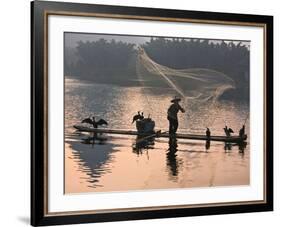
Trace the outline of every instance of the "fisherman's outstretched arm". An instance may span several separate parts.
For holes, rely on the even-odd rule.
[[[179,108],[182,113],[186,112],[184,111],[186,110],[179,105]]]

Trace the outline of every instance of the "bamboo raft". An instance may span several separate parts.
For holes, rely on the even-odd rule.
[[[111,129],[103,129],[93,128],[77,125],[72,126],[79,131],[82,132],[102,133],[115,134],[127,135],[146,136],[155,135],[155,137],[167,138],[171,137],[170,136],[168,132],[161,133],[157,132],[153,132],[148,134],[140,134],[139,132],[132,130]],[[247,135],[242,136],[244,137],[236,136],[228,136],[230,137],[224,136],[212,136],[208,137],[205,135],[188,134],[182,133],[177,133],[175,138],[182,139],[196,140],[211,141],[216,141],[228,143],[241,143],[246,140],[247,140]]]

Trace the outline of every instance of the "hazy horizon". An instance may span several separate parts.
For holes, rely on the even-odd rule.
[[[106,41],[110,41],[113,39],[117,42],[121,41],[122,42],[136,44],[140,44],[138,45],[144,44],[144,43],[149,41],[152,37],[155,38],[173,39],[174,38],[185,39],[187,40],[191,38],[189,37],[170,37],[150,36],[146,36],[124,35],[119,35],[105,34],[85,33],[81,33],[65,32],[65,47],[70,48],[75,48],[78,46],[78,42],[80,41],[85,42],[89,41],[90,42],[96,41],[100,39],[105,39]],[[226,42],[227,43],[232,42],[237,45],[240,41],[243,46],[245,46],[249,48],[250,42],[251,41],[237,40],[231,40],[216,39],[212,39],[202,38],[198,37],[193,39],[208,40],[214,43],[220,43],[223,41],[222,40]]]

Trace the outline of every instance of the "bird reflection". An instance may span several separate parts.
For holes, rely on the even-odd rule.
[[[166,155],[167,159],[167,165],[169,168],[169,170],[170,176],[174,177],[178,176],[179,170],[179,163],[176,152],[177,153],[178,150],[177,147],[178,147],[177,143],[177,139],[174,137],[170,137],[169,140],[169,147],[168,151]]]
[[[239,151],[239,155],[240,153],[243,158],[244,154],[244,151],[247,146],[247,142],[242,142],[238,144]]]
[[[207,153],[210,148],[210,144],[211,146],[210,140],[206,140],[205,146],[205,150]]]
[[[224,146],[224,149],[226,153],[227,153],[227,152],[232,150],[232,145],[233,144],[229,143],[226,142]]]
[[[82,180],[87,182],[87,187],[95,188],[100,187],[99,182],[99,178],[106,173],[111,172],[107,165],[109,163],[113,162],[114,159],[113,152],[115,145],[110,142],[106,142],[106,138],[102,137],[98,139],[91,136],[79,140],[81,141],[77,140],[68,141],[72,150],[72,154],[73,160],[77,163],[78,171],[83,173]],[[96,150],[100,152],[92,152]],[[76,184],[80,184],[77,181]]]
[[[81,143],[84,144],[92,145],[93,148],[95,144],[104,145],[107,139],[108,138],[103,137],[93,136],[89,136],[85,138],[83,138],[81,139]]]

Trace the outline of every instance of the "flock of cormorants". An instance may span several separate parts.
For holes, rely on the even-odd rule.
[[[97,126],[108,125],[107,121],[103,119],[98,119],[100,120],[96,121],[95,117],[88,117],[90,118],[83,119],[81,123],[86,123],[91,124],[94,128],[98,128],[99,127]],[[139,120],[143,120],[144,118],[143,111],[141,114],[139,110],[136,115],[133,116],[132,124],[137,121]],[[223,129],[227,137],[230,137],[232,132],[233,133],[234,133],[233,129],[226,126]],[[242,137],[245,135],[245,125],[243,125],[241,129],[239,131],[239,136]],[[210,138],[211,134],[211,132],[209,128],[207,126],[206,134],[207,138]]]
[[[86,118],[81,121],[81,123],[87,123],[91,125],[95,128],[98,128],[98,126],[107,125],[108,125],[107,121],[103,119],[101,119],[97,121],[96,122],[95,117],[88,117],[90,118]],[[143,111],[141,114],[139,110],[137,114],[133,116],[132,125],[135,121],[139,120],[143,120],[144,118],[144,116]]]

